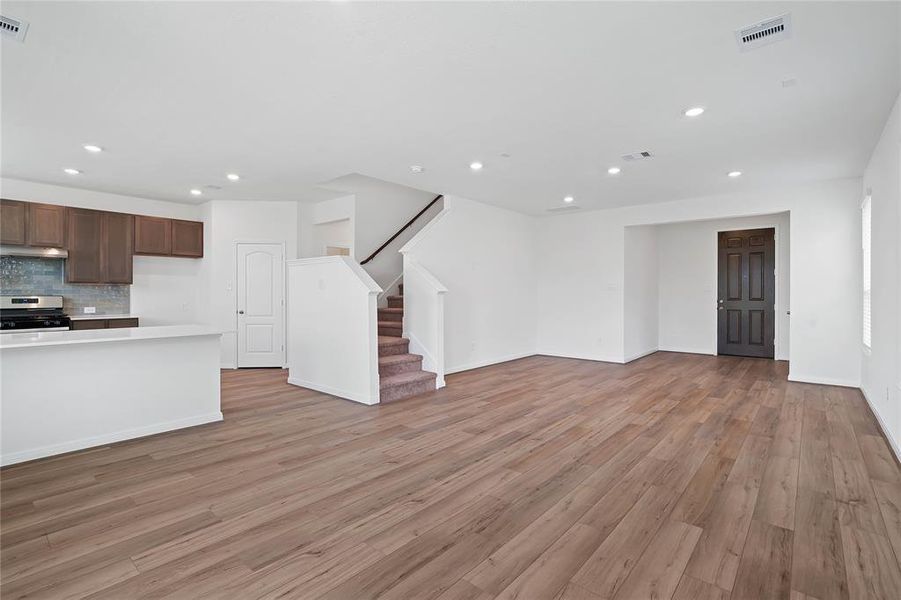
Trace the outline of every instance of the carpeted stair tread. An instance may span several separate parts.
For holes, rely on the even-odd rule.
[[[383,356],[379,357],[379,366],[408,362],[417,362],[423,360],[421,355],[406,353],[408,354],[402,354]]]
[[[401,323],[403,318],[404,310],[403,308],[396,308],[391,307],[387,308],[378,308],[378,319],[382,322],[388,322]]]
[[[434,381],[436,377],[435,373],[424,371],[413,371],[380,378],[380,388],[383,389],[413,383],[428,381]]]
[[[378,353],[380,358],[383,357],[392,355],[407,354],[409,347],[409,340],[405,338],[397,336],[391,336],[379,335],[378,340]]]

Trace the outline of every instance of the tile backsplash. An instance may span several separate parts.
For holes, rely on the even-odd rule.
[[[0,256],[0,294],[5,295],[27,294],[38,295],[61,295],[64,299],[64,311],[70,315],[81,315],[85,306],[96,307],[96,314],[121,314],[128,313],[130,308],[130,285],[92,284],[69,284],[64,282],[64,273],[65,261],[61,259],[14,256]]]

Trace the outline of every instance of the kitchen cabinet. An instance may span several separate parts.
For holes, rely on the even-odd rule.
[[[100,318],[94,319],[72,319],[70,326],[70,330],[88,330],[139,327],[139,319],[130,317],[118,318]]]
[[[109,283],[128,284],[132,283],[133,223],[132,215],[91,210],[70,208],[68,216],[68,258],[66,262],[66,282],[71,283]]]
[[[134,219],[134,253],[138,255],[169,256],[199,258],[203,256],[203,222],[198,222],[137,215]]]
[[[134,219],[134,254],[145,255],[169,256],[172,252],[172,219],[137,215]]]
[[[112,329],[113,328],[124,328],[139,327],[139,320],[136,318],[115,318],[113,319],[107,319],[107,327]]]
[[[104,279],[104,273],[102,256],[103,250],[103,212],[87,209],[69,208],[68,213],[67,233],[68,237],[68,257],[66,261],[66,281],[70,283],[102,283]]]
[[[103,283],[129,284],[133,283],[133,249],[134,217],[128,214],[114,213],[106,213],[102,214],[102,250],[101,261],[103,269]]]
[[[203,257],[203,223],[201,222],[178,220],[171,220],[171,253],[173,256],[194,257]]]
[[[65,206],[34,203],[28,203],[26,243],[30,246],[41,247],[64,248],[66,244],[66,231],[67,211]]]
[[[0,244],[25,245],[39,247],[65,248],[66,244],[66,232],[67,208],[62,206],[2,199],[0,203]]]
[[[4,244],[19,245],[25,245],[26,241],[26,225],[27,203],[19,201],[2,199],[0,202],[0,243]]]

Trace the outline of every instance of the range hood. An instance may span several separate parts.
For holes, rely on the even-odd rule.
[[[68,253],[66,249],[34,247],[11,245],[2,245],[0,248],[0,256],[18,256],[35,257],[59,259],[63,259],[68,257]]]

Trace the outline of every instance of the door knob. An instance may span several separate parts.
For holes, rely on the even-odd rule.
[[[238,314],[242,314],[243,315],[245,311],[244,310],[240,310],[239,309]]]

